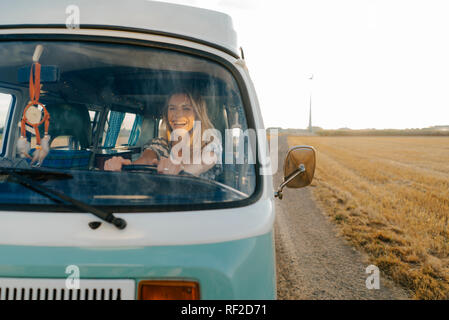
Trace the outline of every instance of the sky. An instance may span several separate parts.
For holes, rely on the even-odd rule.
[[[257,92],[266,127],[303,128],[308,127],[310,95],[312,98],[312,125],[330,129],[348,127],[353,129],[372,128],[421,128],[436,125],[449,125],[449,21],[448,16],[449,0],[307,0],[160,0],[166,2],[190,5],[224,12],[232,16],[238,36],[239,46],[243,47],[246,61]],[[5,101],[0,95],[0,103]]]
[[[166,0],[166,2],[190,5],[220,11],[231,15],[257,92],[266,127],[303,128],[308,126],[310,93],[312,97],[312,125],[330,129],[349,127],[354,129],[369,128],[419,128],[437,125],[449,125],[449,36],[448,1],[422,0],[315,0],[311,1],[293,0]]]

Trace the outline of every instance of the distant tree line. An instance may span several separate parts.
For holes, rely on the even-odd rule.
[[[449,136],[449,130],[436,130],[432,128],[424,128],[422,129],[382,129],[384,130],[371,129],[353,130],[349,129],[327,130],[324,129],[316,131],[315,134],[321,136]]]
[[[426,128],[408,129],[364,129],[354,130],[349,128],[333,129],[324,129],[320,127],[312,127],[312,133],[307,129],[285,129],[277,127],[275,128],[269,128],[266,130],[271,130],[276,129],[280,133],[295,135],[306,135],[329,136],[449,136],[449,125],[447,126],[435,126]]]

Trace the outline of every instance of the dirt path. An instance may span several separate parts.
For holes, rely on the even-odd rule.
[[[365,281],[369,275],[365,273],[366,267],[370,264],[365,256],[351,247],[349,243],[337,235],[338,231],[316,204],[309,187],[302,189],[284,189],[284,197],[282,201],[276,199],[276,210],[277,214],[275,228],[277,263],[278,291],[278,299],[409,299],[405,291],[395,286],[381,274],[379,290],[370,290],[366,288]],[[279,137],[279,163],[283,163],[287,148],[286,137]],[[282,180],[282,167],[273,178],[275,189]]]

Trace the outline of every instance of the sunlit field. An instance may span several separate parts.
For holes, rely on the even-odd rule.
[[[343,235],[358,247],[369,254],[372,262],[399,284],[411,290],[416,299],[449,299],[449,137],[310,137],[288,136],[288,145],[313,145],[317,152],[317,166],[312,187],[314,197],[334,222],[338,224]]]

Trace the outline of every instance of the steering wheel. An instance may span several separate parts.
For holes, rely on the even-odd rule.
[[[157,165],[134,164],[133,164],[131,165],[122,165],[122,171],[144,172],[147,172],[152,174],[156,174],[158,173],[157,169]],[[194,176],[193,174],[183,171],[179,174],[181,175],[188,176]]]
[[[144,172],[148,172],[153,174],[157,174],[157,165],[136,164],[135,164],[131,164],[133,165],[122,165],[122,171],[131,171]]]

